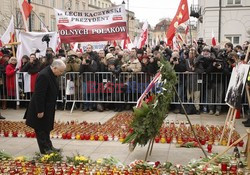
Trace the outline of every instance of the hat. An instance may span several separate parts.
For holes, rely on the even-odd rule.
[[[108,65],[115,65],[115,62],[117,62],[113,59],[111,59],[107,61]]]
[[[206,51],[211,52],[211,48],[209,46],[205,46],[203,49],[203,51]]]
[[[172,57],[176,57],[179,58],[179,53],[177,52],[172,52]]]
[[[71,50],[66,54],[69,56],[77,56],[76,52],[72,50]]]
[[[112,53],[108,53],[106,56],[107,61],[108,60],[115,57],[113,55]]]

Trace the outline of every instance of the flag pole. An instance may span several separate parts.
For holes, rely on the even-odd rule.
[[[32,24],[31,18],[31,14],[29,17],[29,30],[31,33],[32,29],[31,22]],[[31,4],[31,0],[28,0],[28,3]]]
[[[35,12],[35,11],[32,10],[32,11],[37,17],[42,24],[47,28],[48,32],[50,32],[50,30],[49,29],[41,19]]]
[[[192,31],[191,25],[191,21],[189,19],[189,27],[190,37],[191,47],[193,45],[192,38],[192,33],[191,29]]]

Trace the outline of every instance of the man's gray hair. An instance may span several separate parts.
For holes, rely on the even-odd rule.
[[[60,59],[56,59],[52,62],[51,67],[61,68],[60,67],[66,68],[66,66],[64,62]]]

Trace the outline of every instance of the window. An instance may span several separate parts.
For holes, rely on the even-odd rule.
[[[98,3],[98,7],[101,7],[100,2],[99,0]]]
[[[85,10],[85,4],[86,3],[82,2],[83,10]]]
[[[240,42],[240,36],[226,36],[227,39],[230,40],[231,43],[235,44],[239,44]]]
[[[40,4],[44,4],[44,0],[40,0]]]
[[[51,17],[51,31],[55,31],[56,29],[55,30],[56,26],[56,19],[53,17]]]
[[[108,7],[107,4],[105,4],[106,8]]]
[[[43,26],[42,21],[45,25],[45,15],[44,14],[40,14],[39,16],[42,22],[40,22],[40,29],[41,31],[43,27],[42,24]]]
[[[240,5],[241,4],[241,0],[227,0],[227,4],[230,5]]]
[[[79,1],[76,1],[75,4],[75,9],[78,10],[79,10]]]
[[[97,0],[94,0],[94,5],[97,6]]]
[[[34,30],[35,28],[35,16],[32,12],[31,14],[31,29]]]
[[[50,5],[51,7],[55,7],[55,0],[50,0]]]
[[[102,3],[102,8],[104,8],[104,3]]]

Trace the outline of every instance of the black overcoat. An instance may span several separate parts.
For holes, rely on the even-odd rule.
[[[56,76],[53,73],[50,67],[51,66],[48,66],[42,70],[39,74],[37,78],[35,87],[35,91],[29,104],[29,106],[26,111],[25,114],[24,118],[26,118],[26,125],[38,130],[49,131],[53,130],[55,113],[55,107],[58,94],[58,84]],[[37,118],[37,113],[42,113],[40,112],[44,112],[44,116],[41,118]]]

